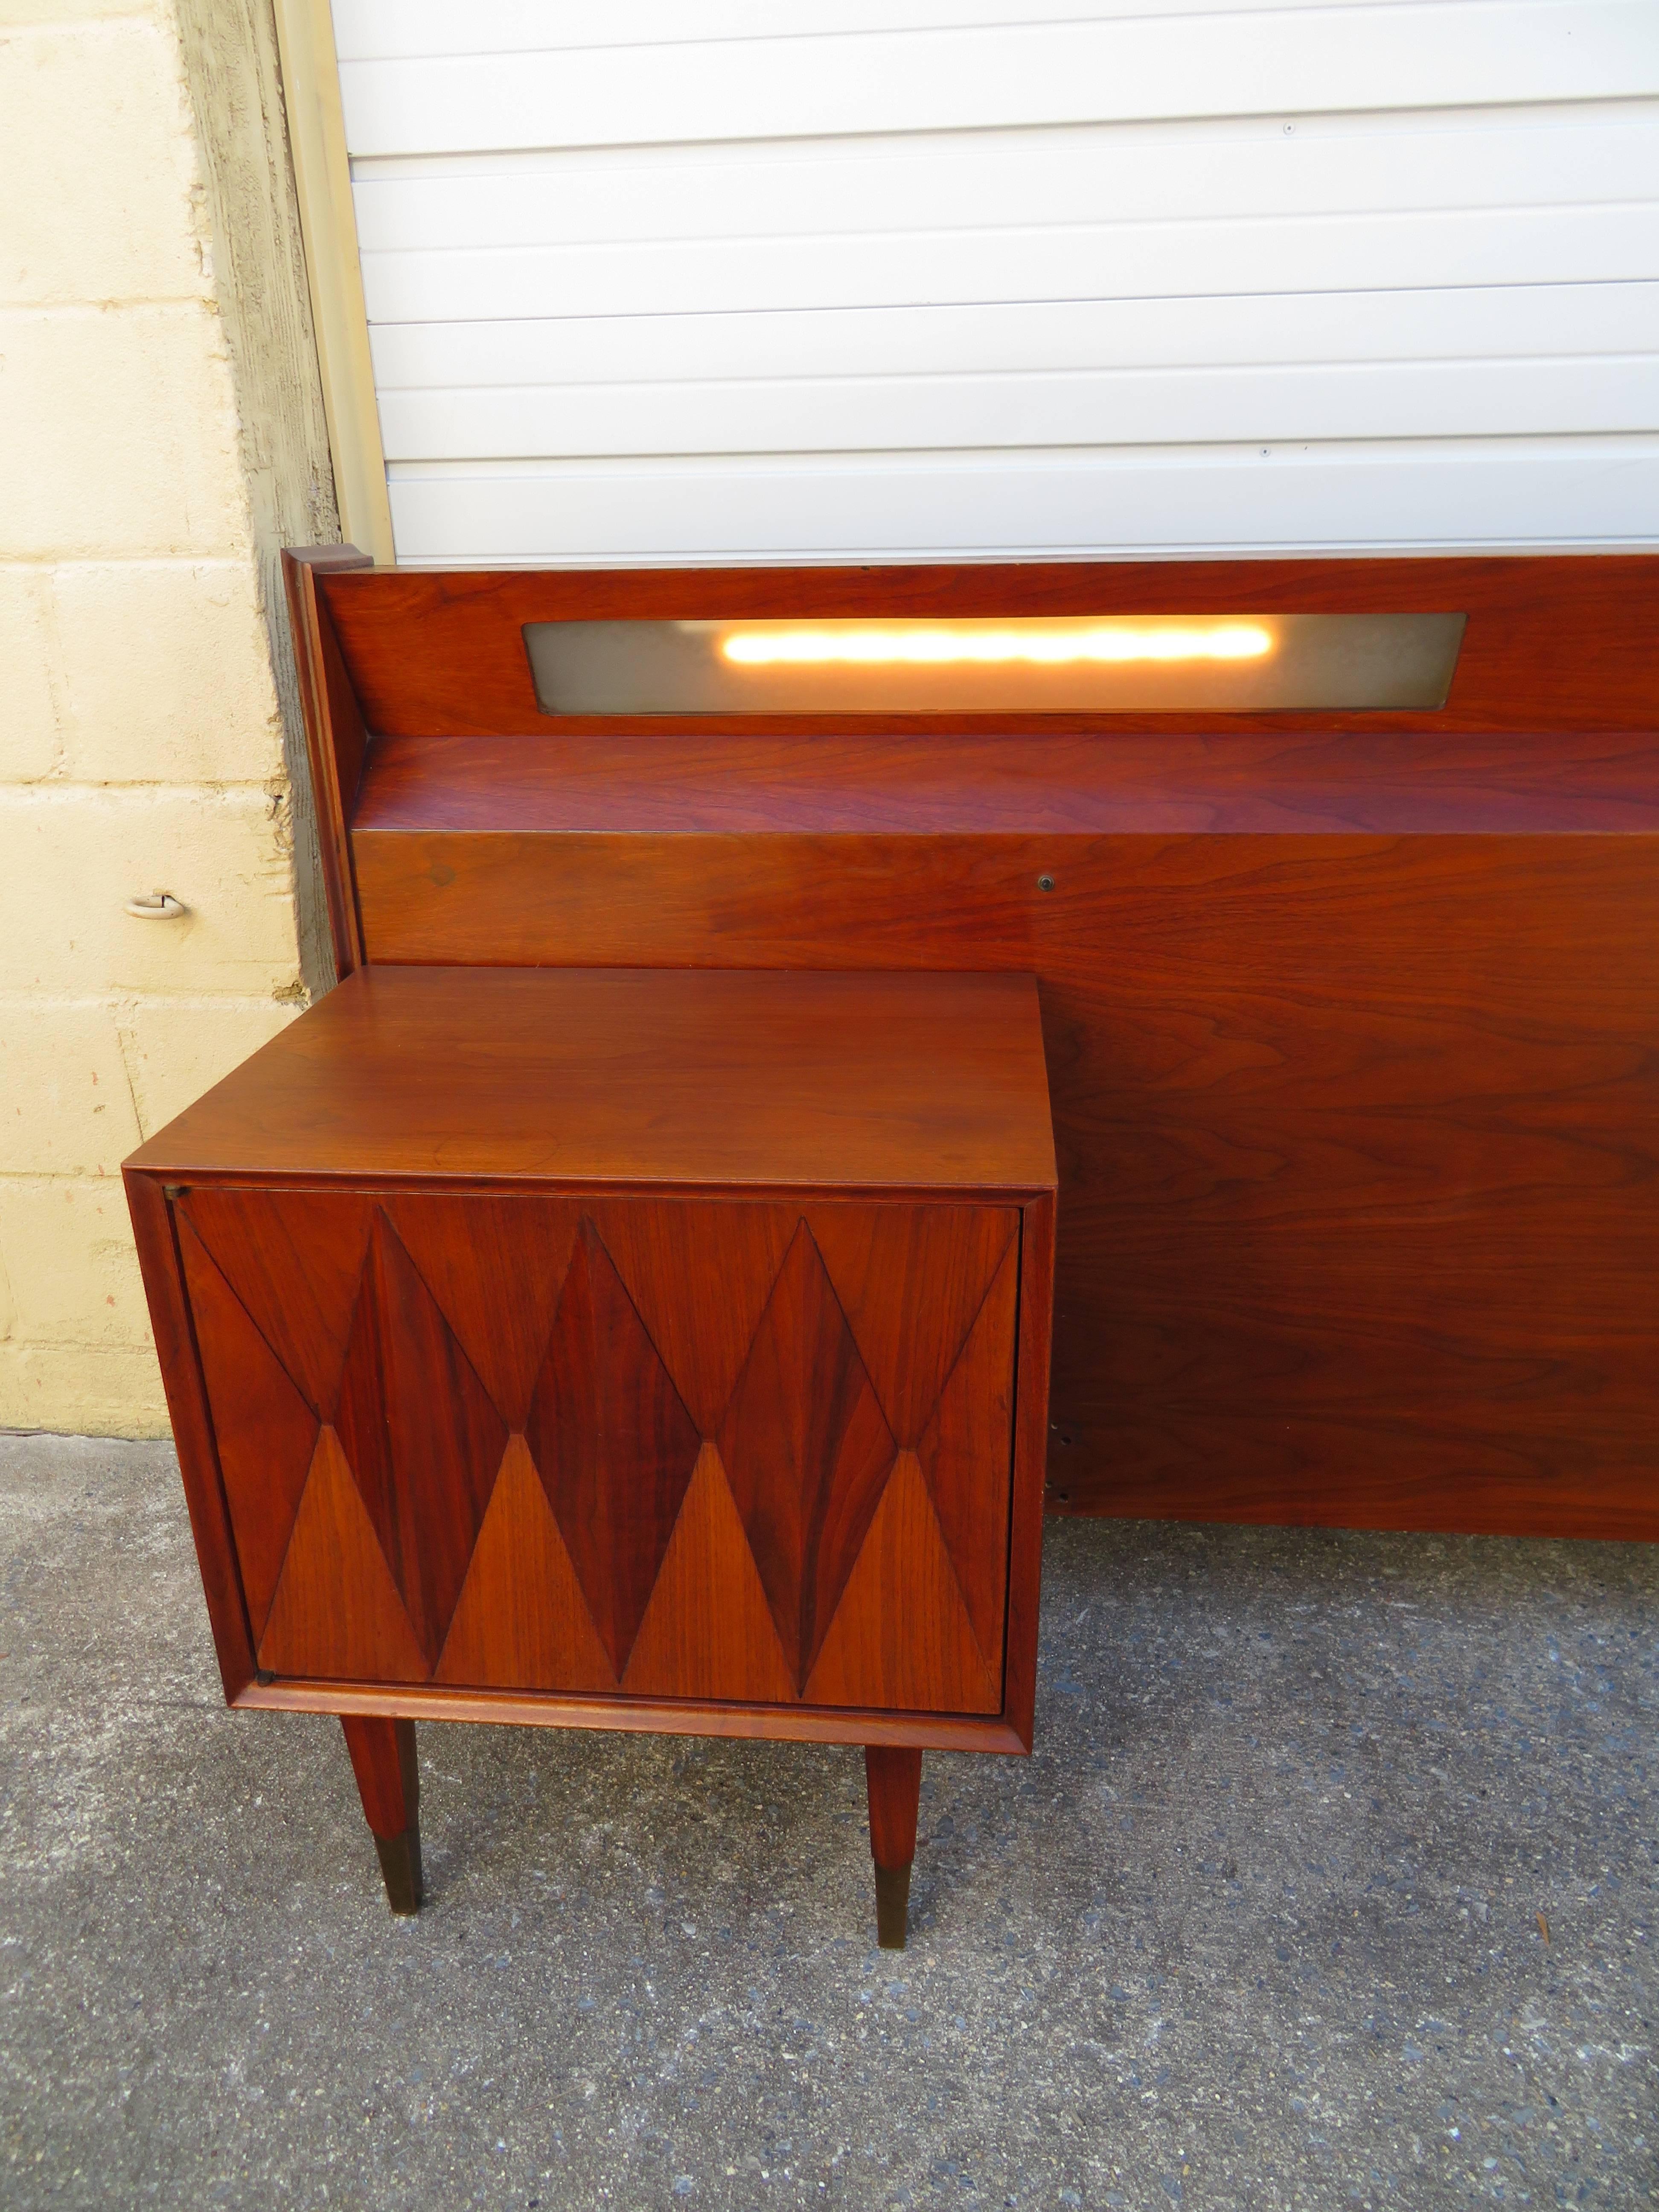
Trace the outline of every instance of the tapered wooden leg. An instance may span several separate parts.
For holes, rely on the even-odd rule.
[[[921,1750],[891,1747],[866,1747],[866,1756],[872,1852],[874,1862],[878,1916],[878,1938],[880,1948],[903,1948],[906,1945],[909,1881],[916,1840],[922,1757]]]
[[[418,1912],[423,1895],[418,1823],[419,1788],[414,1722],[409,1720],[343,1715],[342,1724],[365,1814],[376,1843],[391,1911],[404,1916]]]

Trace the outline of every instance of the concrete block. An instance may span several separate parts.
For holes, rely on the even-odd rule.
[[[67,774],[88,783],[263,781],[283,774],[280,714],[253,564],[88,563],[59,568],[53,574],[58,634],[64,665]]]
[[[43,1346],[0,1341],[0,1428],[137,1437],[164,1437],[170,1433],[157,1358],[153,1348],[109,1345],[95,1348]]]
[[[211,288],[201,238],[191,126],[176,35],[161,21],[82,21],[15,31],[0,44],[0,205],[27,211],[27,220],[0,226],[0,302],[107,301],[204,296]]]
[[[139,1120],[118,1035],[115,1011],[109,1004],[0,998],[0,1174],[95,1176],[112,1174],[140,1140]]]
[[[45,601],[47,581],[45,573],[29,567],[0,567],[0,668],[5,672],[0,698],[0,783],[28,781],[52,775],[58,763],[59,733],[53,683],[56,652]]]
[[[56,784],[0,789],[0,939],[6,946],[8,981],[13,990],[85,998],[135,993],[182,998],[216,993],[261,999],[298,990],[296,917],[285,800],[259,788],[100,790]],[[159,890],[172,893],[189,911],[172,921],[134,919],[125,911],[126,900]]]
[[[122,1024],[122,1042],[137,1104],[137,1120],[146,1137],[162,1127],[283,1030],[301,1010],[296,1005],[275,1002],[268,998],[262,1000],[139,1001]]]
[[[0,1256],[9,1285],[11,1340],[59,1346],[143,1346],[150,1341],[149,1325],[121,1179],[113,1176],[96,1179],[0,1177]]]
[[[6,424],[6,496],[0,508],[0,559],[237,555],[250,546],[250,508],[240,468],[234,388],[218,319],[204,303],[112,308],[9,309],[0,313],[0,417]]]

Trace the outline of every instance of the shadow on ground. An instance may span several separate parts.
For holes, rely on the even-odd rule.
[[[1048,1528],[1036,1758],[928,1755],[908,1952],[878,1954],[856,1752],[431,1725],[420,1738],[429,1906],[416,1923],[391,1921],[333,1721],[223,1711],[173,1461],[165,1447],[0,1437],[0,2203],[33,2206],[1120,2206],[1139,2208],[1645,2204],[1659,2197],[1655,1945],[1659,1553],[1634,1547],[1074,1522]]]

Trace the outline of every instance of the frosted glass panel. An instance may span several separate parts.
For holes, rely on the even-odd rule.
[[[527,624],[525,634],[539,702],[545,713],[563,715],[1187,712],[1435,708],[1445,702],[1467,618],[1461,613],[1416,613],[823,620],[574,622]]]

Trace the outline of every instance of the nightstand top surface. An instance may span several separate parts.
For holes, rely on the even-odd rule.
[[[355,973],[143,1146],[126,1164],[149,1174],[333,1181],[362,1178],[531,1181],[583,1185],[1021,1193],[1053,1188],[1055,1170],[1036,988],[1027,975],[424,967],[381,965]]]

